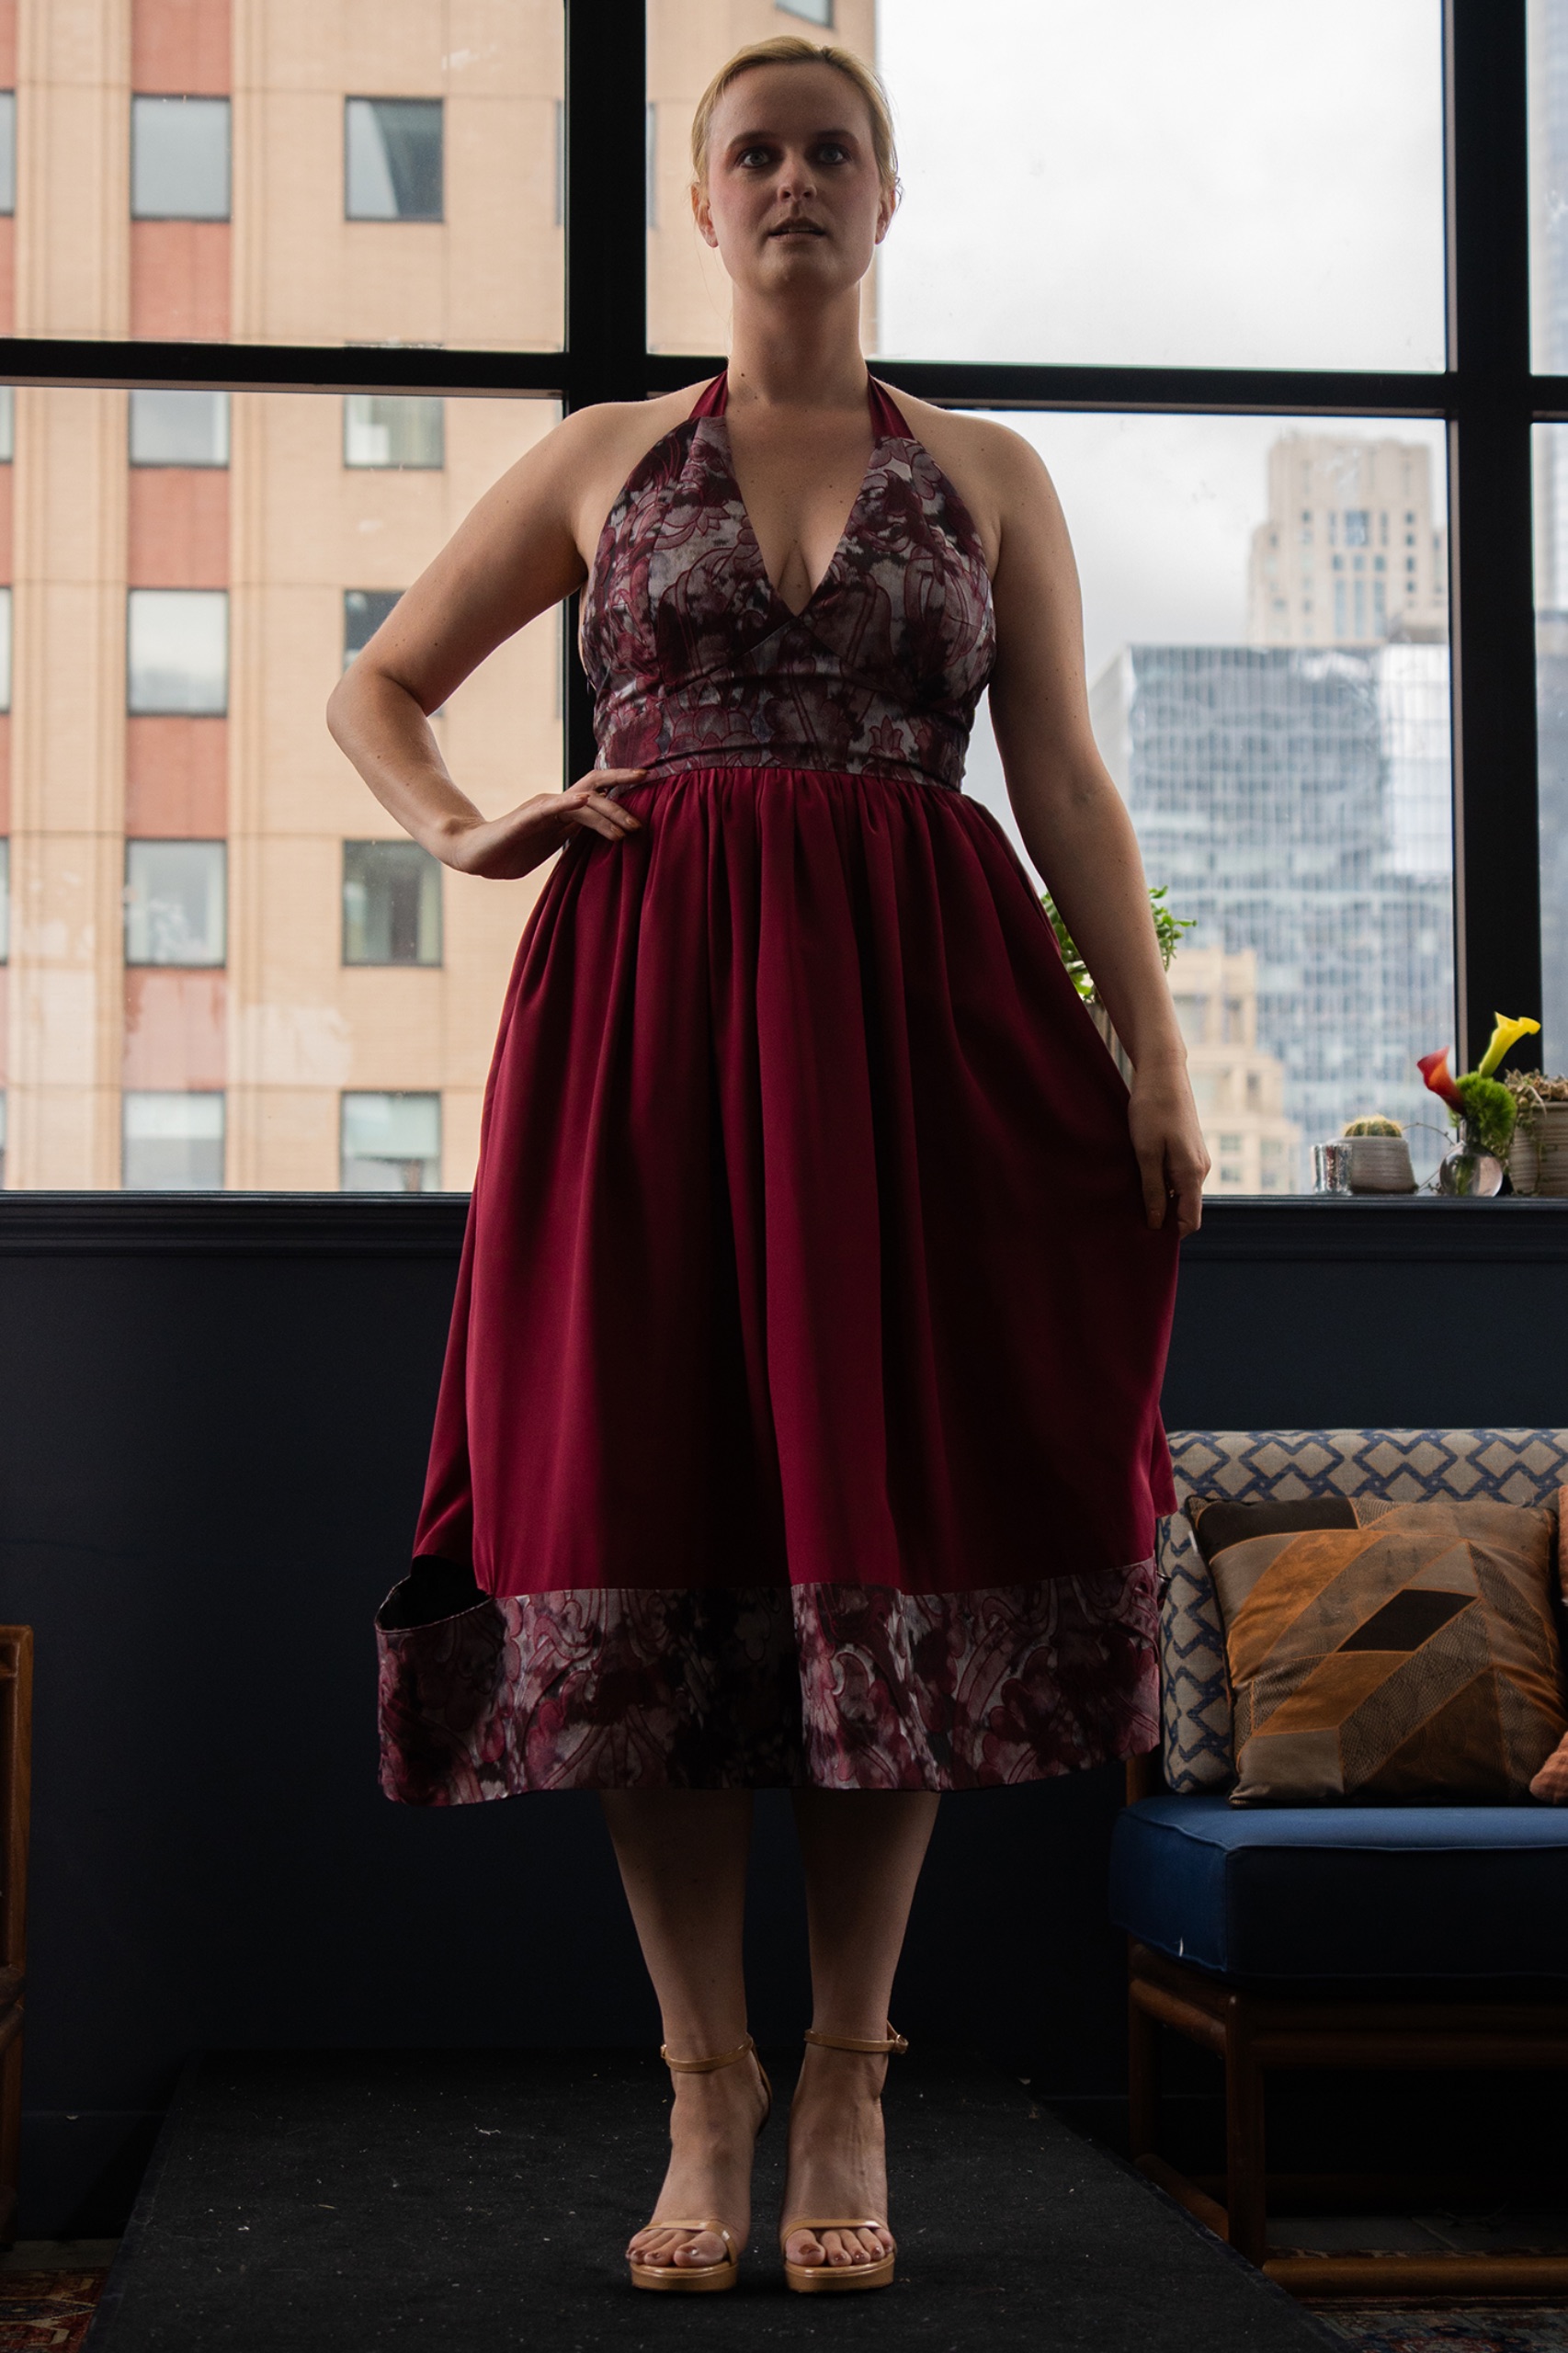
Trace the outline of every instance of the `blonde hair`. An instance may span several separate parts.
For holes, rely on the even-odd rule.
[[[781,36],[746,46],[736,52],[713,77],[699,102],[692,122],[691,149],[695,185],[705,188],[713,117],[721,97],[742,74],[755,68],[774,64],[824,63],[844,75],[853,85],[867,107],[870,120],[873,154],[883,196],[896,204],[900,190],[892,119],[885,90],[874,71],[854,53],[835,44],[816,45],[798,36]]]

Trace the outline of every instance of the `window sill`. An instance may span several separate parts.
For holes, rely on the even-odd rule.
[[[0,1256],[144,1256],[456,1257],[460,1247],[469,1201],[466,1192],[412,1195],[266,1193],[184,1194],[0,1191]],[[1424,1194],[1412,1197],[1227,1196],[1205,1203],[1203,1228],[1182,1246],[1188,1265],[1251,1261],[1455,1261],[1489,1264],[1568,1261],[1568,1199],[1457,1200]]]

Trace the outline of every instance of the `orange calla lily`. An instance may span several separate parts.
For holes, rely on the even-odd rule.
[[[1421,1071],[1426,1086],[1460,1117],[1465,1113],[1465,1103],[1449,1069],[1448,1051],[1446,1048],[1418,1059],[1417,1066]]]
[[[1539,1034],[1540,1026],[1539,1021],[1526,1017],[1512,1017],[1494,1014],[1494,1029],[1487,1048],[1478,1066],[1478,1075],[1490,1075],[1517,1041],[1525,1035]]]

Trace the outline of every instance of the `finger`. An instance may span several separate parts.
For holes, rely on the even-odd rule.
[[[1156,1230],[1163,1224],[1167,1202],[1167,1179],[1163,1156],[1141,1151],[1138,1154],[1142,1196],[1149,1224]]]
[[[1179,1187],[1176,1201],[1177,1239],[1181,1239],[1200,1228],[1202,1213],[1202,1179],[1194,1178]]]
[[[614,822],[614,813],[608,814],[591,807],[585,807],[574,813],[574,822],[585,829],[596,833],[601,837],[619,845],[628,838],[628,829]]]
[[[567,786],[567,793],[607,793],[609,790],[619,793],[626,783],[641,783],[647,771],[644,767],[591,767],[585,777],[577,777],[577,781]]]
[[[607,795],[589,790],[573,797],[571,805],[577,815],[590,810],[609,820],[620,830],[626,832],[640,829],[641,821]]]

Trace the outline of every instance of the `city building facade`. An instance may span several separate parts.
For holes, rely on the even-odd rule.
[[[498,885],[440,870],[401,835],[326,736],[323,712],[333,681],[483,492],[555,421],[546,400],[27,387],[0,404],[0,826],[8,881],[3,988],[5,1183],[17,1188],[463,1188],[472,1178],[484,1078],[508,971],[542,876]],[[560,346],[563,316],[562,18],[558,0],[0,0],[0,331],[26,335],[543,350]],[[824,25],[817,0],[653,0],[650,11],[648,224],[651,311],[663,348],[722,348],[722,304],[688,218],[687,150],[692,106],[716,64],[744,41]],[[487,813],[562,783],[562,650],[555,613],[526,627],[460,688],[431,723],[452,774]],[[833,37],[871,54],[873,0],[837,0]]]
[[[1391,437],[1370,439],[1292,433],[1274,443],[1267,462],[1268,516],[1253,533],[1249,567],[1247,642],[1256,645],[1371,646],[1396,636],[1442,642],[1448,635],[1446,533],[1434,520],[1430,457],[1426,446]]]
[[[1189,1079],[1213,1162],[1205,1191],[1252,1194],[1293,1190],[1295,1186],[1301,1130],[1284,1114],[1285,1063],[1258,1044],[1257,951],[1187,946],[1177,952],[1170,969],[1170,984],[1187,1051]]]
[[[1171,910],[1197,926],[1175,969],[1179,975],[1201,954],[1256,958],[1252,1042],[1282,1068],[1283,1083],[1270,1108],[1300,1131],[1290,1188],[1310,1184],[1305,1150],[1362,1114],[1380,1112],[1419,1127],[1431,1117],[1415,1059],[1452,1037],[1452,921],[1448,827],[1448,654],[1444,645],[1398,643],[1368,651],[1153,645],[1124,648],[1096,680],[1090,700],[1096,741],[1130,807],[1151,880],[1167,886]],[[1202,1112],[1216,1174],[1227,1159],[1221,1138],[1242,1132],[1216,1103]],[[1271,1083],[1266,1063],[1256,1070],[1260,1095]]]

